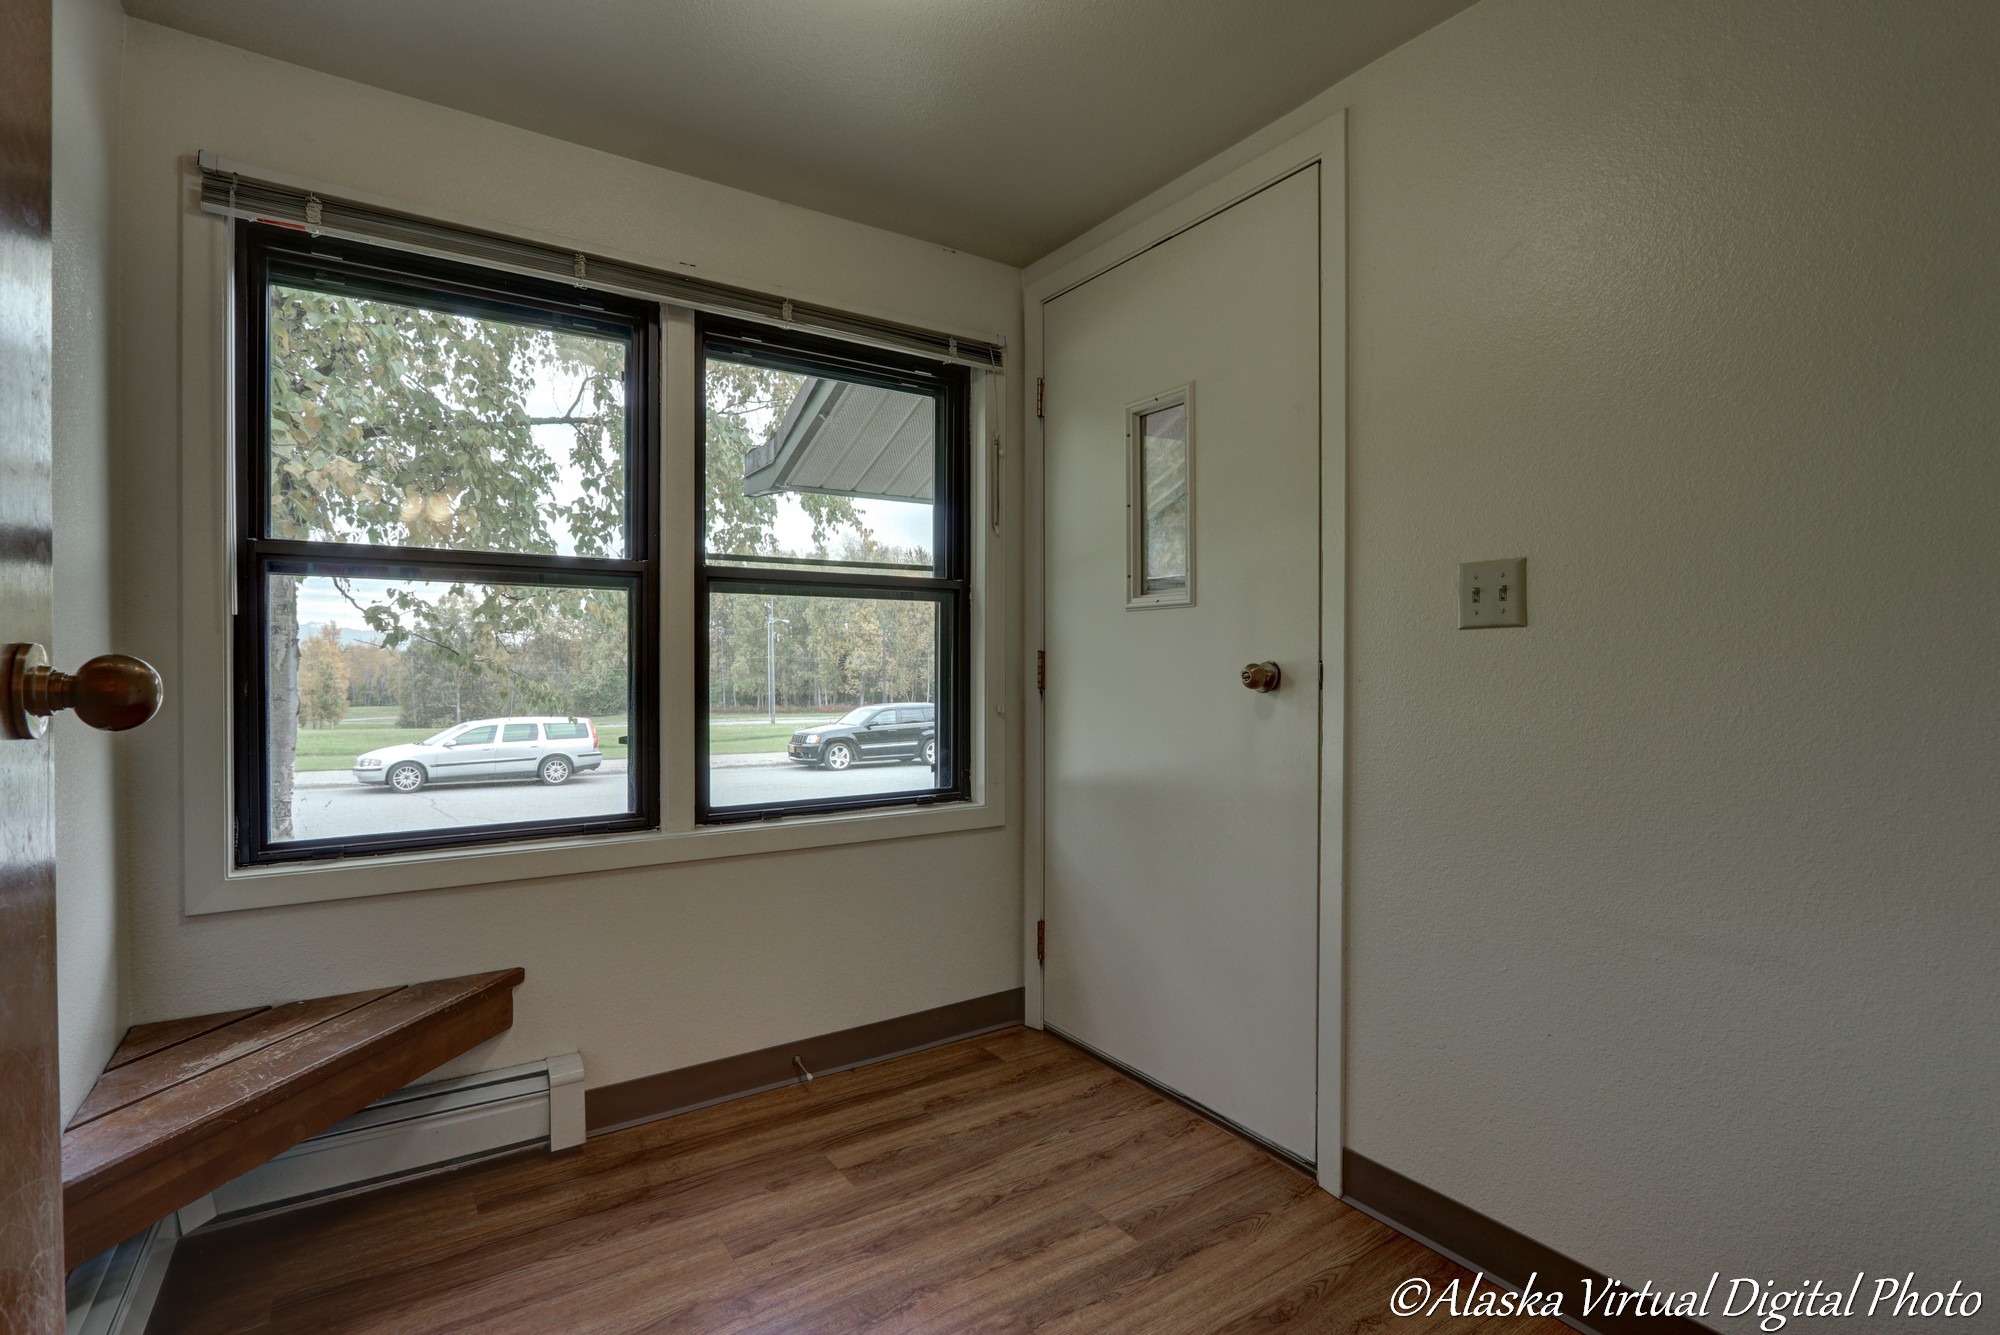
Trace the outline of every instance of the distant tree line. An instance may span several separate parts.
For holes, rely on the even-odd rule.
[[[497,631],[477,604],[494,596],[488,588],[471,591],[461,587],[418,611],[401,646],[362,642],[342,645],[339,628],[330,622],[303,640],[299,660],[299,723],[310,728],[334,727],[355,705],[397,706],[397,727],[441,728],[471,719],[519,714],[622,715],[629,709],[628,618],[623,594],[586,590],[521,590],[525,623],[509,633]]]
[[[936,604],[924,600],[740,594],[717,594],[710,609],[709,705],[716,713],[774,709],[797,713],[838,713],[853,705],[901,700],[936,700],[937,642]],[[925,553],[865,545],[865,552],[842,552],[850,559],[924,561]]]

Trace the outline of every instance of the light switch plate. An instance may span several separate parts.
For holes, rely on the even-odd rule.
[[[1461,564],[1459,583],[1459,629],[1525,626],[1525,557]]]

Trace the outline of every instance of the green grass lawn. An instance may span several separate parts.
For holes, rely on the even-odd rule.
[[[342,723],[330,728],[299,731],[297,773],[350,770],[357,755],[394,744],[422,741],[442,728],[397,728],[395,706],[355,706]],[[719,720],[710,726],[712,755],[782,753],[796,723],[732,722]],[[625,759],[629,749],[617,740],[625,733],[625,717],[593,717],[606,759]]]
[[[398,712],[394,706],[358,706],[351,709],[345,721],[331,728],[302,728],[298,736],[296,773],[349,770],[358,755],[377,748],[422,740],[437,733],[441,728],[401,728],[395,725]],[[628,748],[618,742],[627,724],[623,716],[593,718],[606,759],[626,759]],[[782,740],[775,749],[783,750]]]

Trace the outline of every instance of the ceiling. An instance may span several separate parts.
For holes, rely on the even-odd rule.
[[[1021,266],[1037,259],[1472,2],[1468,0],[563,0],[326,0],[312,4],[246,0],[125,0],[129,14],[259,53],[771,197]]]

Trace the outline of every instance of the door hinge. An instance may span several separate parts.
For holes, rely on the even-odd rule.
[[[1046,920],[1038,920],[1037,927],[1037,963],[1045,962],[1046,948]]]
[[[1045,417],[1045,380],[1038,376],[1036,394],[1036,415],[1038,419]]]
[[[1044,650],[1038,650],[1036,666],[1036,688],[1039,693],[1045,693],[1046,679],[1046,654]]]

